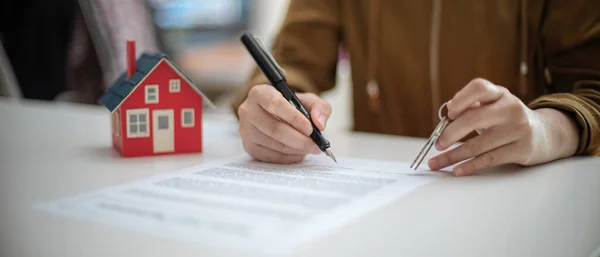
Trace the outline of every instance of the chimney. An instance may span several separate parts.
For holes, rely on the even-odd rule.
[[[134,74],[136,67],[136,60],[135,41],[133,40],[128,40],[127,43],[127,79],[128,79]]]

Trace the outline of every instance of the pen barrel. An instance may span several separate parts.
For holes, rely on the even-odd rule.
[[[287,99],[289,103],[302,113],[310,122],[313,128],[313,132],[310,135],[311,138],[320,149],[322,151],[324,151],[330,147],[330,141],[326,140],[320,131],[316,126],[313,121],[310,114],[304,107],[293,91],[291,89],[284,80],[274,85],[277,90],[283,95],[285,99]]]
[[[308,121],[312,121],[309,113],[304,107],[301,103],[301,102],[297,97],[290,87],[289,87],[285,81],[281,81],[278,83],[273,85],[283,96],[287,101],[297,109],[305,116],[310,120]]]
[[[271,57],[262,51],[260,43],[252,36],[247,34],[242,36],[241,40],[244,45],[268,80],[273,84],[277,83],[280,81],[284,80],[284,78],[280,72],[270,60]]]

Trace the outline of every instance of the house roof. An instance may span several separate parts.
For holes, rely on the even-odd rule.
[[[196,92],[202,96],[205,103],[214,108],[214,104],[200,90],[194,83],[192,79],[188,76],[173,62],[165,54],[157,53],[144,53],[136,60],[136,69],[132,76],[128,79],[126,77],[128,72],[124,71],[107,91],[100,99],[100,101],[106,108],[112,112],[120,106],[121,104],[135,88],[139,85],[161,60],[165,59],[188,83]]]

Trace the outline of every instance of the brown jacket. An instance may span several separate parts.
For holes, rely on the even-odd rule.
[[[289,83],[298,91],[319,93],[334,88],[339,49],[344,49],[350,56],[353,90],[354,130],[359,131],[422,137],[428,137],[438,121],[437,109],[473,79],[480,77],[507,88],[532,108],[549,107],[559,109],[573,116],[580,126],[581,137],[577,154],[600,155],[600,11],[600,2],[596,0],[502,0],[420,1],[398,0],[291,0],[287,15],[274,42],[273,55],[286,71]],[[235,111],[245,98],[250,87],[268,82],[257,68],[233,106]]]

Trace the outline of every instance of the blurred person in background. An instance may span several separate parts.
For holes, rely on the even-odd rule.
[[[339,44],[350,54],[353,90],[352,94],[354,127],[356,131],[428,138],[439,121],[438,109],[447,101],[448,116],[452,120],[435,145],[436,149],[445,152],[429,160],[429,169],[436,170],[464,161],[452,170],[455,176],[470,175],[482,169],[508,163],[535,165],[575,155],[600,155],[600,11],[600,2],[592,0],[556,1],[519,0],[489,1],[435,1],[291,0],[287,15],[274,41],[273,56],[287,73],[288,83],[299,93],[298,97],[309,110],[314,121],[321,130],[325,128],[333,107],[317,95],[334,87]],[[277,92],[257,68],[233,105],[239,120],[240,132],[245,150],[257,160],[278,163],[300,162],[307,154],[320,152],[308,136],[311,132],[310,123]],[[453,144],[462,140],[464,144],[447,151]]]
[[[161,51],[162,44],[156,34],[156,30],[151,11],[145,0],[3,0],[0,18],[4,29],[2,33],[2,41],[24,97],[28,99],[55,100],[91,104],[97,104],[99,97],[126,68],[126,40],[136,40],[136,52],[151,51]]]

